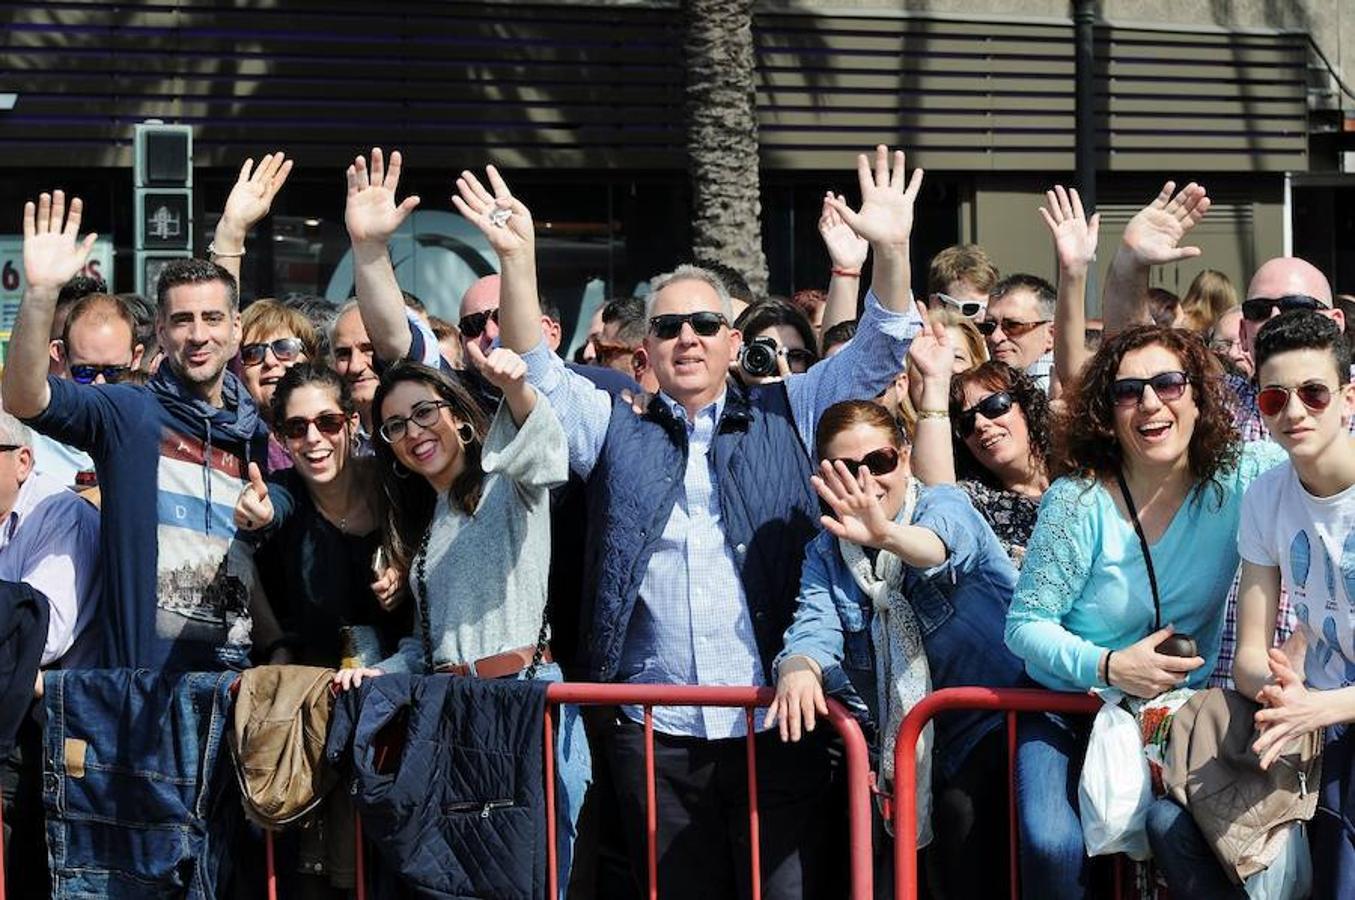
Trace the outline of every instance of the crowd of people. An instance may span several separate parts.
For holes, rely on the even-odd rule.
[[[83,202],[54,189],[23,209],[25,291],[9,347],[0,397],[0,599],[15,626],[4,635],[12,672],[38,669],[37,679],[6,683],[0,734],[10,897],[44,897],[64,874],[40,824],[52,801],[42,788],[52,673],[95,668],[220,673],[267,665],[331,668],[335,693],[364,692],[396,673],[499,680],[774,686],[776,700],[754,720],[765,894],[782,898],[839,896],[844,890],[840,754],[822,721],[832,696],[859,717],[887,787],[899,722],[928,691],[970,685],[1091,692],[1132,709],[1172,692],[1236,690],[1258,778],[1308,735],[1326,743],[1315,808],[1304,817],[1315,898],[1355,892],[1355,736],[1355,391],[1343,309],[1321,271],[1295,257],[1265,261],[1240,294],[1222,272],[1203,270],[1182,299],[1149,283],[1153,268],[1200,256],[1188,237],[1210,208],[1204,186],[1168,184],[1127,223],[1108,268],[1100,321],[1087,319],[1087,287],[1101,237],[1075,190],[1052,187],[1038,212],[1058,264],[1055,284],[964,244],[935,255],[923,290],[911,284],[914,209],[924,174],[882,147],[858,159],[859,204],[828,192],[818,227],[832,272],[826,289],[759,298],[731,268],[699,260],[653,278],[644,297],[617,297],[602,308],[576,361],[560,357],[560,312],[541,303],[532,212],[494,167],[457,178],[452,205],[482,232],[500,267],[465,291],[457,324],[433,317],[397,281],[387,245],[419,199],[399,196],[402,156],[375,149],[348,166],[345,219],[354,257],[355,297],[341,306],[301,294],[240,304],[237,281],[247,233],[268,214],[293,165],[281,152],[243,164],[206,256],[166,265],[152,299],[116,294],[81,274],[95,235],[80,235]],[[650,764],[642,709],[564,707],[554,743],[562,889],[575,897],[627,897],[646,880],[646,766],[655,774],[658,880],[664,896],[747,897],[746,719],[741,709],[656,707]],[[975,711],[941,716],[919,746],[919,833],[932,897],[999,896],[1007,891],[1006,743],[1000,713]],[[1081,717],[1022,715],[1015,750],[1021,886],[1026,897],[1093,897],[1102,888],[1085,848],[1078,784],[1091,724]],[[1157,877],[1175,897],[1247,897],[1240,870],[1218,851],[1218,823],[1163,788],[1145,816]]]

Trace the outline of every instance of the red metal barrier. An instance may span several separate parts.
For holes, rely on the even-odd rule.
[[[657,900],[657,822],[654,759],[653,706],[744,707],[748,734],[746,742],[749,792],[750,861],[752,896],[761,896],[761,867],[755,745],[755,709],[768,706],[775,696],[772,688],[664,685],[600,684],[569,682],[548,685],[543,739],[548,847],[548,898],[558,897],[558,866],[556,842],[555,739],[556,705],[635,705],[644,707],[646,765],[648,898]],[[855,718],[839,703],[829,697],[827,720],[842,738],[846,762],[850,847],[851,900],[873,900],[869,756],[866,741]],[[365,900],[364,858],[360,816],[357,823],[357,899]],[[268,900],[277,900],[272,834],[266,838]]]
[[[1055,692],[1035,689],[996,689],[980,687],[941,689],[927,696],[912,709],[901,725],[895,746],[893,819],[895,864],[895,900],[916,900],[918,893],[917,861],[916,746],[925,725],[939,712],[962,709],[999,711],[1005,713],[1007,733],[1008,765],[1009,875],[1013,900],[1019,896],[1020,887],[1017,854],[1017,831],[1015,780],[1016,717],[1020,712],[1052,712],[1093,715],[1100,709],[1101,701],[1093,695]],[[1121,895],[1117,858],[1115,897]]]

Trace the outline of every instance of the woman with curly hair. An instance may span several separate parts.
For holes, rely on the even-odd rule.
[[[993,360],[953,374],[949,363],[955,336],[933,327],[931,333],[917,338],[910,348],[910,369],[916,372],[915,383],[921,386],[916,404],[930,414],[917,420],[913,467],[924,484],[957,483],[992,528],[1015,565],[1021,566],[1043,493],[1048,486],[1050,417],[1048,397],[1027,374]]]
[[[1055,478],[1045,495],[1007,620],[1004,639],[1035,681],[1054,690],[1085,692],[1113,687],[1132,697],[1150,698],[1177,686],[1203,687],[1217,659],[1228,591],[1239,564],[1236,540],[1242,494],[1253,479],[1285,457],[1275,444],[1241,444],[1222,390],[1220,365],[1197,335],[1181,330],[1139,325],[1108,340],[1091,359],[1069,398],[1067,415],[1055,437],[1050,467]],[[1017,780],[1022,876],[1026,896],[1078,897],[1087,894],[1086,857],[1076,801],[1078,775],[1090,724],[1047,715],[1024,718],[1018,729]]]

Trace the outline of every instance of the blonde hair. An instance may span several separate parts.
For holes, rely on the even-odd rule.
[[[1223,313],[1238,305],[1238,293],[1232,282],[1224,273],[1206,268],[1194,278],[1181,302],[1181,308],[1186,320],[1186,328],[1205,335]]]
[[[987,361],[989,357],[986,341],[973,321],[952,308],[943,307],[928,310],[929,320],[939,321],[948,329],[954,328],[959,330],[975,367]]]
[[[263,335],[281,333],[290,334],[301,340],[308,359],[315,361],[318,357],[319,335],[313,323],[304,314],[273,299],[259,299],[250,304],[241,315],[241,329],[242,343],[249,343],[251,339]]]

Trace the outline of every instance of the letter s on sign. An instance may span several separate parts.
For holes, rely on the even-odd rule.
[[[20,284],[20,275],[12,260],[4,262],[3,270],[0,270],[0,287],[7,291],[14,291],[18,289]]]
[[[84,274],[90,277],[102,280],[101,269],[101,260],[95,259],[90,259],[87,263],[84,270]]]

